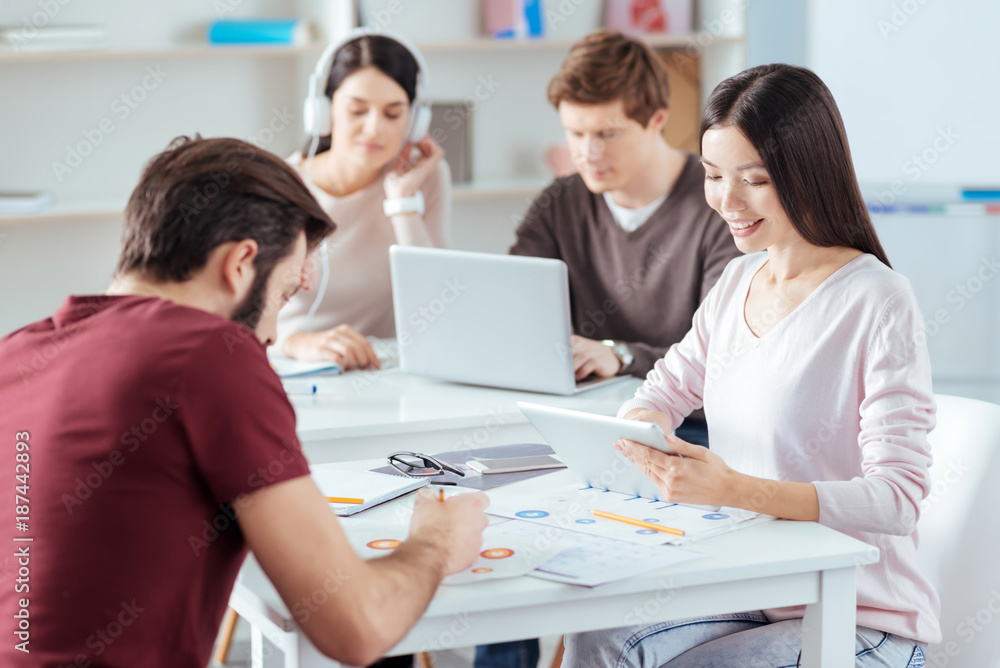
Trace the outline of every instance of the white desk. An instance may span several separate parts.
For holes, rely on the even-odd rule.
[[[525,577],[439,589],[424,616],[391,653],[401,654],[656,622],[679,618],[802,604],[808,605],[803,627],[802,666],[836,668],[853,665],[855,614],[855,566],[877,562],[877,551],[861,542],[817,524],[774,521],[698,543],[690,547],[709,556],[662,571],[591,589]],[[265,637],[284,654],[286,668],[331,667],[339,664],[321,656],[298,629],[291,614],[252,558],[247,561],[229,604],[252,625],[254,668],[262,666],[262,641]],[[564,471],[518,483],[528,490],[567,481],[572,476]],[[347,521],[389,521],[398,516],[390,503]]]
[[[523,442],[545,442],[515,406],[518,400],[614,416],[622,404],[633,396],[641,381],[635,378],[624,378],[615,383],[571,396],[562,396],[470,386],[412,376],[395,370],[350,373],[339,376],[314,378],[320,392],[314,396],[291,395],[298,422],[297,431],[307,457],[315,464],[383,456],[402,449],[429,453]]]

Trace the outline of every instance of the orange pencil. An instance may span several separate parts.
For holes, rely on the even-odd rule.
[[[326,497],[329,503],[352,504],[364,504],[364,499],[357,498],[343,497]]]
[[[592,510],[593,514],[599,517],[610,519],[633,525],[666,533],[678,536],[685,536],[685,531],[669,527],[614,514],[599,510]]]
[[[438,491],[438,500],[441,502],[445,501],[444,492],[443,488],[439,488]]]

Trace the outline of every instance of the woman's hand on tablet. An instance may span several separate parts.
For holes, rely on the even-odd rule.
[[[282,352],[289,357],[303,361],[334,361],[340,364],[345,371],[358,368],[379,368],[380,364],[372,345],[365,336],[347,324],[343,324],[329,330],[315,333],[300,332],[292,335],[286,340]]]
[[[647,422],[655,424],[660,427],[664,434],[668,436],[668,440],[674,429],[670,418],[665,413],[644,409],[634,409],[622,416],[626,419]]]
[[[668,443],[675,454],[669,454],[627,439],[620,440],[615,446],[625,457],[634,463],[649,477],[671,502],[717,506],[725,505],[733,506],[738,504],[726,498],[727,492],[735,488],[735,480],[738,474],[726,465],[720,457],[703,446],[689,443],[673,435],[670,430],[664,429]],[[669,417],[653,411],[644,411],[664,418],[669,426]],[[655,422],[651,418],[643,421]]]

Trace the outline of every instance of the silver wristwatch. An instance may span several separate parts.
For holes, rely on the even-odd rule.
[[[620,363],[619,374],[625,371],[634,362],[634,355],[627,345],[622,342],[608,339],[602,341],[603,345],[608,346]]]

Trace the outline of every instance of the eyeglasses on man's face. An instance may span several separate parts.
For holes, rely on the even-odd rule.
[[[441,475],[445,473],[452,473],[464,478],[465,472],[451,465],[425,454],[405,451],[399,451],[389,455],[388,460],[390,464],[405,475],[415,477],[425,477]]]

